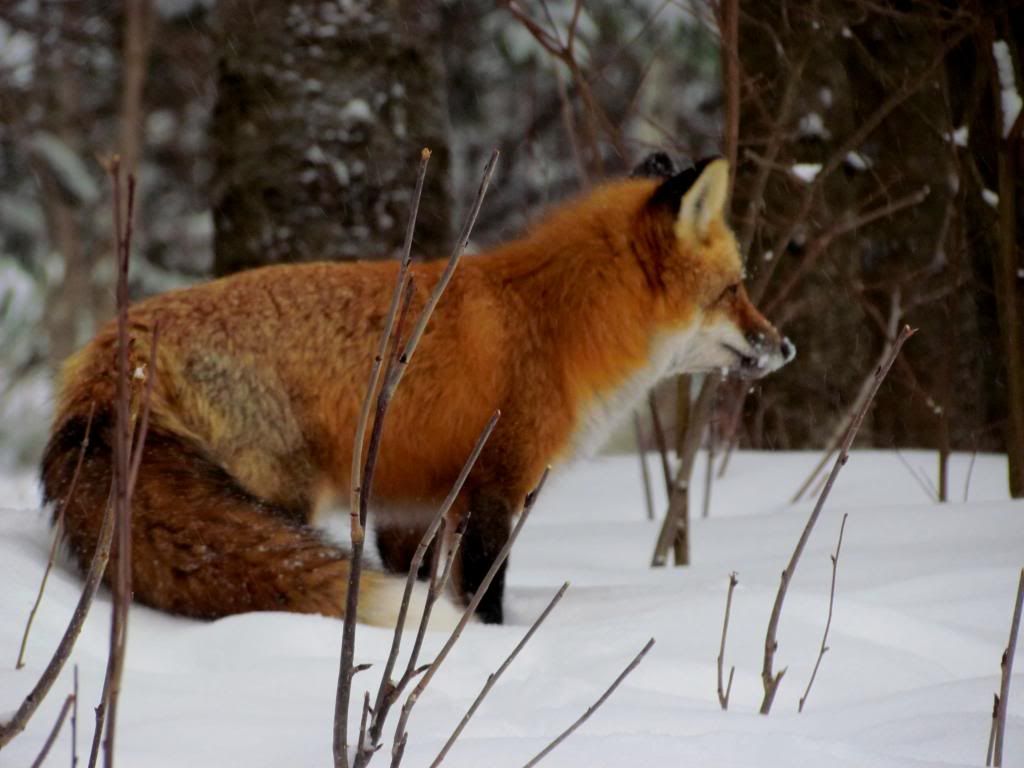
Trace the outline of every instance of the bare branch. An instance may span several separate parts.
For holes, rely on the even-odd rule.
[[[127,175],[127,202],[122,206],[120,159],[115,155],[107,166],[113,188],[114,223],[117,245],[117,380],[115,409],[116,415],[113,465],[113,495],[116,524],[116,568],[112,578],[113,604],[109,653],[101,702],[96,711],[97,722],[90,759],[90,768],[96,763],[98,742],[105,728],[104,761],[107,768],[113,767],[117,712],[126,646],[128,613],[131,600],[131,512],[132,496],[148,427],[149,402],[156,373],[155,366],[159,327],[154,327],[150,342],[150,357],[141,407],[142,417],[137,419],[132,413],[132,373],[129,369],[129,348],[132,344],[128,329],[128,274],[131,252],[135,196],[135,176]]]
[[[469,215],[446,267],[434,288],[405,347],[396,367],[384,387],[393,392],[400,381],[424,332],[432,314],[449,283],[467,246],[499,157],[499,151],[494,149],[485,167],[479,188],[471,206]]]
[[[805,189],[796,213],[774,242],[772,252],[780,256],[792,239],[799,226],[805,221],[812,208],[815,196],[829,176],[841,166],[849,152],[857,149],[892,112],[926,84],[934,71],[945,63],[948,52],[957,46],[974,28],[973,24],[962,28],[948,38],[934,56],[915,77],[907,81],[904,86],[892,92],[874,111],[858,124],[857,128],[832,153],[814,179]],[[764,266],[756,276],[751,289],[751,297],[757,302],[763,296],[775,268],[781,259],[775,258]]]
[[[965,503],[968,501],[970,484],[976,459],[979,451],[975,450],[972,453],[965,480],[963,496],[963,500]]]
[[[785,672],[785,667],[776,674],[773,670],[773,659],[778,646],[776,635],[788,586],[807,541],[841,468],[848,461],[850,448],[871,403],[906,340],[916,332],[908,326],[904,326],[894,343],[889,356],[876,370],[869,394],[847,431],[837,459],[825,485],[799,539],[789,562],[782,574],[780,586],[776,596],[766,634],[762,677],[764,695],[760,709],[760,714],[768,714],[781,680]]]
[[[2,748],[23,730],[49,692],[68,659],[91,607],[92,602],[108,563],[114,528],[114,510],[112,498],[108,498],[98,537],[97,545],[85,578],[82,594],[67,627],[54,653],[33,689],[8,721],[0,724],[0,748]]]
[[[363,399],[355,433],[351,474],[350,511],[350,523],[353,529],[362,528],[358,516],[361,508],[360,497],[362,493],[361,484],[357,481],[361,474],[365,436],[372,404],[380,383],[381,370],[407,280],[408,271],[411,264],[411,250],[413,235],[424,183],[427,165],[431,156],[430,149],[422,149],[421,156],[416,182],[398,275],[376,355],[372,364],[370,382]]]
[[[736,571],[729,574],[729,581],[724,619],[719,654],[717,660],[717,693],[722,711],[727,710],[731,691],[735,667],[731,667],[727,685],[723,686],[723,672],[724,654],[733,592],[738,582]]]
[[[562,598],[569,587],[569,582],[565,582],[531,626],[520,641],[513,649],[496,671],[489,676],[483,687],[430,766],[432,768],[439,766],[491,689],[532,637],[535,632]]]
[[[669,507],[661,527],[652,558],[652,566],[657,567],[666,565],[669,546],[677,540],[681,541],[682,558],[677,557],[676,565],[688,564],[689,557],[689,484],[694,462],[704,429],[710,416],[720,380],[718,376],[708,375],[705,379],[701,391],[693,407],[685,435],[674,485],[669,498]]]
[[[875,374],[873,371],[865,377],[857,394],[846,413],[838,420],[826,444],[826,449],[817,465],[792,498],[790,503],[796,504],[812,486],[837,449],[871,392]],[[901,304],[900,293],[897,289],[891,295],[889,316],[885,326],[885,341],[876,368],[881,367],[890,355],[897,336],[898,326],[903,314]]]
[[[635,437],[636,441],[637,451],[641,469],[641,477],[643,486],[646,510],[648,520],[653,520],[654,516],[653,501],[650,474],[644,448],[643,436],[640,417],[638,413],[634,412],[633,416]]]
[[[667,497],[671,498],[673,486],[671,469],[669,460],[667,438],[659,414],[653,390],[648,396],[648,400],[654,434],[661,461]]]
[[[377,748],[383,731],[383,727],[391,707],[413,676],[426,624],[422,618],[413,651],[410,655],[406,671],[399,682],[395,682],[392,677],[399,653],[410,599],[420,567],[428,549],[441,527],[492,432],[501,413],[496,411],[484,428],[446,499],[423,535],[411,561],[390,651],[376,696],[370,730],[370,745],[359,749]],[[463,530],[459,530],[450,548],[444,576],[435,591],[442,588],[447,579],[451,561],[457,551]],[[441,547],[438,546],[435,567],[439,559]],[[429,617],[429,612],[425,605],[423,615]],[[463,527],[467,518],[463,517]],[[434,578],[430,583],[434,588]]]
[[[537,486],[528,496],[522,512],[508,539],[492,563],[489,569],[467,605],[459,622],[452,631],[447,641],[404,702],[396,729],[392,753],[392,768],[396,768],[400,763],[404,746],[408,736],[406,729],[408,719],[414,706],[460,637],[464,628],[469,621],[497,573],[506,560],[511,549],[527,520],[538,497],[546,482],[550,469],[546,469]]]
[[[805,250],[799,262],[776,292],[765,302],[764,311],[770,315],[776,312],[783,303],[788,299],[805,275],[811,270],[828,247],[836,238],[879,219],[884,218],[902,210],[921,204],[930,195],[930,188],[925,186],[913,192],[872,209],[847,217],[841,218],[812,241]]]
[[[65,719],[75,700],[74,694],[69,694],[66,698],[57,719],[40,752],[32,764],[32,768],[38,768],[42,766],[60,731]]]
[[[84,434],[68,492],[58,506],[56,518],[54,525],[54,532],[48,559],[36,598],[27,620],[22,639],[16,664],[16,670],[24,666],[24,657],[31,628],[46,587],[47,581],[55,560],[56,552],[61,539],[64,514],[68,504],[73,497],[77,484],[86,451],[88,447],[95,406],[95,401],[90,406]]]
[[[78,666],[76,663],[73,668],[73,704],[71,716],[71,768],[77,768],[78,760],[77,746],[78,742],[77,733],[79,690],[78,673]]]
[[[827,618],[820,647],[818,656],[803,695],[800,699],[798,705],[798,711],[802,712],[807,698],[814,681],[822,659],[824,655],[829,649],[827,641],[833,614],[837,569],[843,536],[848,515],[844,513],[842,520],[835,553],[830,555],[832,570],[829,602]]]
[[[607,699],[643,659],[656,642],[652,637],[629,664],[604,692],[600,698],[585,711],[583,715],[557,737],[546,747],[526,764],[522,768],[531,768],[537,764],[560,744],[591,716]]]
[[[1022,611],[1024,604],[1024,568],[1020,574],[1009,638],[1007,646],[1002,656],[1001,665],[1002,670],[1000,692],[997,701],[998,715],[996,719],[993,756],[992,765],[998,768],[1002,767],[1003,747],[1006,724],[1006,712],[1008,707],[1010,686],[1015,652],[1017,644]]]
[[[384,381],[376,395],[375,416],[364,463],[353,459],[352,502],[357,505],[351,512],[352,549],[350,561],[334,717],[333,753],[335,766],[348,768],[348,736],[347,717],[351,695],[359,585],[369,495],[387,408],[435,309],[452,277],[467,245],[497,162],[498,153],[495,149],[486,165],[481,183],[473,202],[470,213],[450,258],[420,315],[417,324],[400,355],[386,356],[387,346],[394,331],[394,322],[401,301],[407,307],[412,295],[406,288],[405,277],[410,259],[414,214],[407,229],[404,254],[390,308],[386,331],[373,366],[368,397],[372,397],[379,383]],[[422,179],[429,153],[422,155],[415,202],[414,215],[422,190]],[[359,432],[358,428],[353,453],[361,455],[366,423]],[[386,358],[387,363],[383,373],[379,367]],[[369,404],[364,400],[364,408],[368,414]],[[361,422],[369,416],[360,415]],[[401,340],[396,337],[396,349]]]

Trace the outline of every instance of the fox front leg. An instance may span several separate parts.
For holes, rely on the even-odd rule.
[[[511,531],[511,522],[514,506],[509,500],[498,494],[478,491],[471,494],[469,502],[469,515],[460,550],[460,572],[462,593],[467,601],[473,598],[498,555],[507,542]],[[503,624],[503,600],[506,570],[508,563],[507,558],[495,575],[487,591],[479,602],[476,612],[479,619],[485,623],[494,624]]]

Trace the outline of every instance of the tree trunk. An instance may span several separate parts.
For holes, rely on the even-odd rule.
[[[252,2],[248,0],[227,0],[220,9],[223,37],[218,96],[211,130],[216,162],[214,197],[215,272],[220,275],[246,268],[282,262],[392,257],[401,247],[420,149],[427,146],[434,152],[418,218],[416,254],[437,256],[450,240],[450,198],[448,178],[448,120],[438,39],[439,12],[434,4],[409,0],[351,4],[346,8],[316,0]]]

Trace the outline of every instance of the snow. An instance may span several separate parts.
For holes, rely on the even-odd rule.
[[[872,167],[871,159],[861,153],[856,151],[850,151],[844,158],[846,164],[854,170],[861,171],[865,171]]]
[[[1022,98],[1017,88],[1012,57],[1008,44],[1003,40],[998,40],[993,43],[993,54],[997,67],[1001,92],[1002,124],[1003,136],[1007,137],[1022,108]]]
[[[375,120],[373,113],[366,101],[359,98],[351,100],[339,113],[339,117],[343,122],[360,123],[371,123]]]
[[[25,87],[30,85],[33,73],[37,47],[35,39],[30,33],[22,30],[16,30],[4,20],[0,19],[0,72],[9,79],[10,83],[19,87]]]
[[[822,168],[821,164],[815,163],[799,163],[792,166],[791,170],[794,176],[804,182],[809,183],[813,181]]]
[[[963,125],[953,131],[950,138],[954,145],[960,147],[968,147],[969,131],[968,126]]]
[[[28,143],[31,150],[45,162],[57,177],[63,187],[79,201],[85,203],[91,203],[97,200],[100,193],[96,182],[83,161],[60,137],[46,131],[38,131],[31,136]]]
[[[826,139],[830,137],[830,132],[825,128],[823,120],[820,114],[816,112],[812,112],[805,115],[801,116],[798,126],[798,133],[801,138],[817,138]]]
[[[789,506],[788,499],[818,459],[817,453],[739,453],[712,493],[711,518],[693,521],[693,566],[652,570],[647,565],[658,525],[645,519],[636,456],[605,457],[573,467],[550,482],[511,557],[507,626],[471,625],[413,711],[405,766],[428,765],[478,691],[564,580],[573,586],[488,697],[444,763],[452,768],[520,766],[583,712],[652,636],[658,642],[644,661],[587,723],[544,761],[544,766],[716,766],[883,768],[984,765],[992,704],[1024,547],[1024,503],[1006,500],[1006,461],[1000,456],[977,456],[967,504],[962,502],[970,455],[951,459],[951,504],[935,504],[892,452],[855,452],[841,475],[794,576],[782,615],[775,669],[787,668],[771,715],[759,716],[764,632],[780,576],[813,502]],[[340,623],[323,617],[254,613],[203,624],[133,606],[118,730],[119,763],[148,766],[328,766]],[[5,506],[0,521],[0,640],[6,660],[0,671],[0,713],[13,710],[40,673],[79,596],[80,578],[63,564],[54,570],[30,640],[25,670],[12,669],[22,629],[46,559],[48,534],[29,474],[0,481]],[[73,655],[81,673],[80,750],[87,749],[94,703],[99,695],[109,631],[109,596],[101,591]],[[28,765],[37,753],[71,684],[70,665],[26,731],[0,754],[0,766]],[[829,647],[802,715],[795,710],[816,657],[827,610],[832,553],[843,514],[848,512]],[[724,662],[737,668],[729,712],[720,712],[715,693],[716,665],[728,573],[738,571]],[[1011,689],[1004,766],[1024,763],[1024,674],[1016,674]],[[374,686],[389,646],[389,631],[359,627],[356,660],[375,664],[356,678],[358,686]],[[913,469],[934,475],[935,454],[909,451],[902,454]],[[66,726],[50,757],[54,765],[67,759],[71,737]],[[425,659],[439,648],[445,637],[432,632],[426,640]],[[693,509],[701,510],[701,482],[697,481]]]
[[[980,192],[985,203],[994,208],[998,207],[999,201],[999,196],[995,191],[985,188]]]

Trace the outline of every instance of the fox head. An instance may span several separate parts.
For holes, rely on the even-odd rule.
[[[729,176],[728,162],[721,158],[703,161],[695,167],[675,174],[668,156],[656,153],[643,162],[633,174],[661,177],[642,209],[644,242],[639,245],[647,254],[641,265],[658,298],[655,309],[658,325],[682,336],[684,342],[675,346],[670,367],[675,372],[727,372],[752,380],[777,370],[794,358],[796,349],[752,304],[743,283],[744,272],[735,237],[725,221]]]

